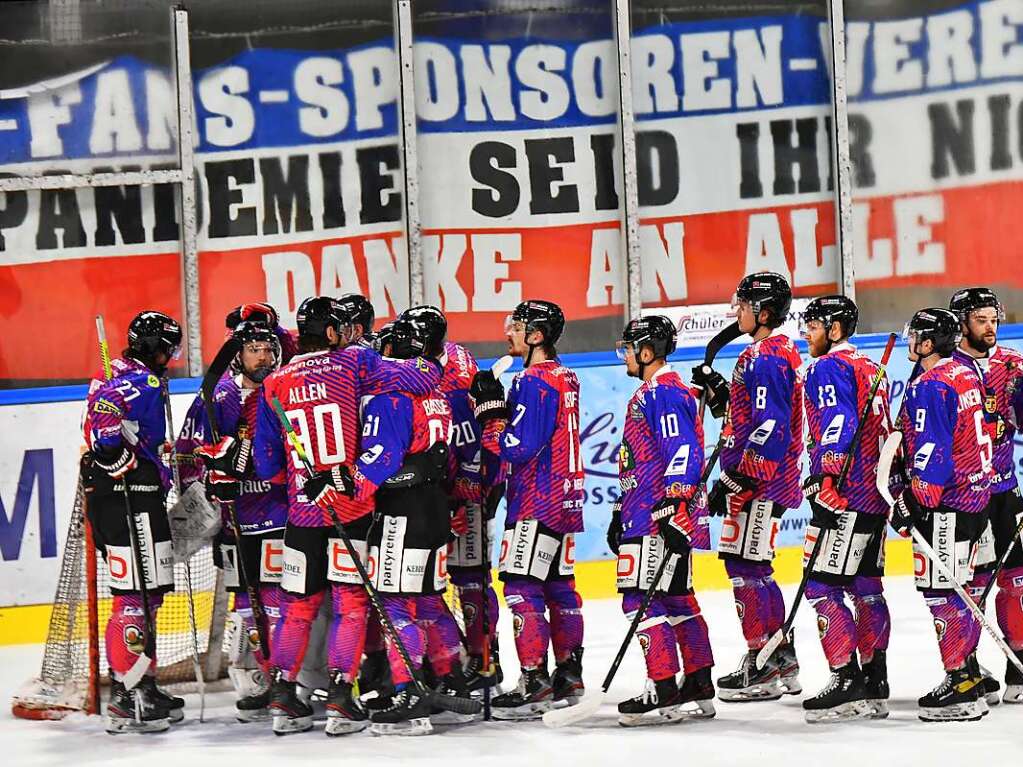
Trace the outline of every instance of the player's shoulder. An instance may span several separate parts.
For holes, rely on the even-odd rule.
[[[1002,345],[998,345],[995,349],[995,351],[991,358],[992,362],[996,362],[1006,365],[1010,365],[1016,368],[1023,368],[1023,353],[1013,348]]]
[[[478,364],[471,352],[463,346],[454,342],[445,342],[446,359],[443,372],[442,385],[445,390],[468,388],[478,370]]]

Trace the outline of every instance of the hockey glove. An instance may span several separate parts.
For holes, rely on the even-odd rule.
[[[330,469],[314,473],[306,482],[303,489],[307,499],[323,510],[336,509],[339,504],[342,496],[349,498],[355,497],[355,483],[348,467],[342,463]]]
[[[272,329],[279,325],[279,318],[275,309],[267,303],[254,302],[241,305],[230,312],[226,319],[226,324],[229,329],[233,330],[243,321],[257,322],[263,324]]]
[[[835,478],[829,475],[816,474],[807,478],[803,485],[804,496],[810,504],[812,514],[811,523],[820,530],[834,529],[838,527],[838,515],[848,508],[848,502],[837,490]]]
[[[621,501],[614,503],[612,507],[612,515],[606,533],[606,540],[610,551],[617,555],[620,547],[622,533],[621,512]]]
[[[244,439],[236,439],[230,436],[223,436],[217,444],[203,445],[195,449],[194,453],[204,464],[209,472],[218,472],[239,479],[244,476],[248,469],[252,448],[252,440]]]
[[[753,499],[756,480],[734,471],[724,471],[714,485],[708,497],[708,505],[709,513],[713,516],[736,516],[749,501]]]
[[[482,425],[494,419],[508,419],[508,414],[504,388],[500,381],[488,370],[483,370],[476,373],[469,389],[469,394],[473,404],[475,418]]]
[[[905,488],[896,498],[891,511],[890,524],[902,537],[909,537],[911,528],[916,527],[929,518],[930,510],[921,505],[910,488]]]
[[[724,416],[729,400],[729,385],[723,376],[708,365],[704,364],[693,368],[692,377],[693,386],[706,392],[707,403],[714,417],[720,418]]]
[[[93,463],[115,480],[122,479],[131,471],[137,467],[137,459],[133,451],[124,445],[109,452],[94,452],[93,457]]]
[[[208,499],[224,502],[231,502],[237,500],[241,491],[241,483],[238,478],[220,471],[211,470],[206,473],[205,482],[206,495]]]
[[[688,510],[688,503],[677,498],[666,498],[653,509],[652,518],[657,524],[659,532],[664,541],[667,551],[674,554],[682,554],[689,551],[695,526]]]
[[[452,537],[461,537],[467,534],[469,530],[469,524],[466,506],[463,501],[452,501],[450,507],[451,516],[450,525]]]

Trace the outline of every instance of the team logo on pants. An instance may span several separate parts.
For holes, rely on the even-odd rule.
[[[462,603],[462,610],[465,624],[467,628],[474,625],[476,620],[477,614],[476,606],[470,603]]]
[[[937,617],[934,621],[934,625],[938,641],[940,642],[943,638],[947,627],[947,622],[943,619],[937,619]]]
[[[123,637],[125,645],[129,651],[137,655],[141,654],[144,650],[144,633],[140,627],[133,625],[126,625],[123,631]]]
[[[744,616],[745,608],[744,603],[740,601],[736,601],[735,604],[737,615],[741,622]]]
[[[829,627],[830,621],[828,617],[823,615],[818,615],[817,620],[817,625],[819,637],[821,640],[825,637]]]
[[[650,646],[650,639],[647,633],[643,632],[637,633],[637,639],[640,645],[643,655],[646,656],[648,654]]]
[[[522,616],[518,614],[513,614],[513,633],[514,637],[518,638],[521,634],[524,626],[524,620]]]

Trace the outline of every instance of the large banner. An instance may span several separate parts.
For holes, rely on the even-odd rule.
[[[0,450],[0,605],[47,603],[52,599],[74,497],[79,447],[80,401],[44,404],[0,406],[0,433],[7,435]],[[587,561],[610,557],[604,537],[612,506],[619,493],[617,464],[624,420],[624,407],[639,382],[626,376],[623,366],[609,354],[603,364],[576,368],[581,384],[581,438],[585,471],[585,532],[576,536],[576,560]],[[781,522],[776,541],[777,546],[801,545],[810,510],[805,507],[787,512]],[[904,344],[894,350],[889,369],[893,402],[900,402],[905,382],[911,371]],[[714,367],[729,376],[742,345],[726,347]],[[1023,351],[1023,326],[1017,325],[1002,328],[1003,343]],[[708,453],[718,438],[720,424],[708,415],[704,423]],[[181,423],[192,396],[183,394],[172,397],[176,423]],[[683,351],[684,360],[674,363],[688,380],[690,368],[697,363],[697,354],[691,349]],[[886,337],[866,337],[863,349],[877,360]],[[720,519],[712,520],[711,541],[716,542],[720,528]],[[498,513],[498,530],[503,520],[503,507]],[[1018,461],[1017,472],[1023,480],[1023,469]],[[1023,445],[1023,438],[1017,436],[1017,447]],[[507,373],[504,380],[507,385],[512,374]],[[574,365],[570,354],[565,364]]]
[[[453,337],[469,342],[498,339],[505,314],[522,298],[541,296],[560,302],[570,321],[621,316],[625,269],[621,244],[617,119],[617,50],[610,39],[514,37],[475,34],[471,20],[460,20],[457,36],[420,36],[415,50],[426,299],[449,312]],[[632,42],[640,194],[643,300],[652,305],[726,301],[740,276],[760,268],[789,274],[799,296],[832,289],[837,275],[830,148],[828,27],[817,15],[785,14],[667,22],[637,29]],[[195,73],[203,329],[207,359],[217,350],[224,313],[242,300],[269,300],[291,321],[298,301],[312,293],[364,292],[384,318],[408,303],[394,43],[379,38],[335,51],[250,50]],[[1017,211],[1023,201],[1023,6],[1016,0],[983,0],[924,15],[939,4],[919,0],[920,16],[848,23],[851,148],[858,197],[855,220],[856,274],[865,287],[953,286],[976,279],[1023,289],[1023,277],[1012,263],[1023,242]],[[0,379],[37,380],[83,377],[94,368],[91,315],[104,311],[114,339],[139,307],[181,312],[174,190],[157,186],[0,194],[0,305],[6,333],[0,353]],[[174,160],[174,110],[169,74],[132,58],[118,58],[56,81],[0,93],[0,172],[28,174],[165,165]]]

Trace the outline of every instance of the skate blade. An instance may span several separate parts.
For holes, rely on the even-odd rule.
[[[805,710],[805,722],[812,724],[825,724],[870,718],[872,710],[871,706],[865,701],[852,701],[829,709],[817,710]]]
[[[282,736],[308,731],[312,729],[313,725],[313,716],[291,717],[274,713],[273,716],[273,731],[275,735]]]
[[[372,722],[369,726],[370,733],[375,736],[420,736],[430,734],[433,730],[429,717],[422,717],[393,723]]]
[[[787,676],[783,675],[779,681],[779,686],[783,694],[788,695],[797,695],[802,693],[803,689],[798,678],[798,671]]]
[[[106,732],[113,735],[122,734],[140,734],[155,733],[167,731],[170,727],[169,719],[165,718],[146,721],[138,721],[133,718],[108,717]]]
[[[325,728],[325,735],[332,737],[336,737],[363,731],[369,726],[368,720],[352,720],[342,716],[330,715],[328,712]]]
[[[972,721],[978,721],[988,713],[985,701],[980,700],[976,701],[935,708],[920,708],[918,715],[920,720],[927,722]]]
[[[548,700],[525,704],[525,705],[513,708],[495,707],[492,706],[491,713],[492,718],[497,720],[514,721],[523,721],[536,720],[542,718],[543,714],[552,709],[552,703]]]
[[[254,709],[240,710],[236,709],[236,720],[241,723],[263,722],[268,721],[272,718],[272,714],[268,708]]]
[[[482,714],[462,714],[445,710],[435,714],[431,714],[429,718],[432,724],[437,725],[457,725],[470,723],[482,719]]]
[[[683,703],[676,706],[664,708],[659,710],[661,717],[671,722],[678,721],[708,719],[716,717],[716,711],[712,699],[703,699]]]
[[[1001,701],[1007,704],[1023,704],[1023,685],[1007,685]]]
[[[717,694],[720,700],[728,702],[750,702],[776,700],[782,697],[783,692],[780,685],[776,680],[763,684],[753,685],[749,687],[737,689],[718,687]]]
[[[866,701],[869,711],[867,717],[871,719],[886,719],[889,715],[889,709],[887,700],[883,699],[869,699]]]

